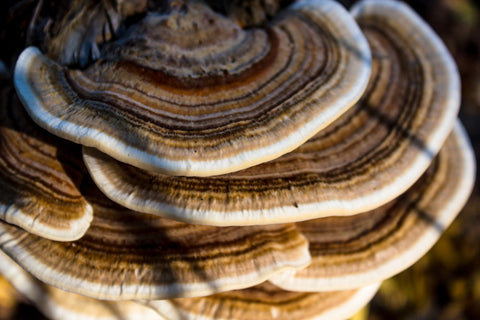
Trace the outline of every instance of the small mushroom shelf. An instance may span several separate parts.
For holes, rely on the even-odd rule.
[[[11,80],[7,71],[0,73],[0,272],[50,319],[342,319],[350,317],[372,298],[382,281],[409,267],[430,249],[466,203],[474,184],[475,162],[471,146],[457,115],[460,102],[460,82],[456,65],[439,37],[406,4],[391,0],[362,0],[348,11],[333,0],[302,0],[280,9],[280,1],[272,1],[271,7],[245,11],[237,4],[228,5],[224,13],[215,11],[214,1],[127,1],[93,3],[79,11],[75,0],[66,5],[73,19],[58,19],[51,35],[20,53]]]

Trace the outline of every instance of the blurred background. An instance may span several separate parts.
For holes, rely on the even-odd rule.
[[[480,180],[477,172],[475,189],[467,205],[447,231],[429,253],[413,266],[395,277],[384,282],[379,292],[370,304],[367,317],[363,311],[362,318],[369,319],[480,319]],[[466,127],[475,150],[478,169],[480,156],[480,1],[468,0],[411,0],[407,2],[429,23],[445,42],[457,63],[462,79],[462,101],[460,117]],[[347,6],[355,1],[341,1]]]
[[[365,319],[480,319],[480,180],[477,173],[477,183],[469,202],[452,225],[428,254],[413,266],[395,277],[384,282],[380,290],[371,303],[355,317],[356,320]],[[480,154],[480,1],[468,0],[411,0],[407,2],[428,22],[444,41],[457,62],[462,78],[462,103],[460,116],[470,136],[477,158],[477,168]],[[27,301],[15,292],[5,279],[0,278],[0,319],[45,319]],[[8,16],[8,11],[0,11],[0,25],[15,17]],[[6,35],[6,29],[0,27],[0,39],[18,42],[19,38],[14,40]],[[348,7],[356,1],[342,0],[343,4]],[[20,12],[26,17],[33,12],[27,10]],[[17,1],[20,3],[33,1]]]

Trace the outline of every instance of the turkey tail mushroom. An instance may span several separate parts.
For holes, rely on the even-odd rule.
[[[186,1],[185,7],[166,14],[150,14],[127,31],[124,36],[107,46],[98,61],[83,71],[63,67],[44,56],[34,47],[27,48],[18,59],[15,71],[15,84],[20,97],[33,119],[41,126],[60,137],[98,149],[121,161],[148,170],[187,176],[211,176],[240,170],[278,157],[296,148],[343,113],[359,99],[368,81],[371,64],[369,47],[362,33],[348,12],[335,1],[297,1],[264,29],[257,28],[245,30],[198,1]]]
[[[460,80],[454,61],[440,39],[411,9],[395,1],[369,1],[354,7],[353,12],[368,40],[373,54],[372,73],[368,86],[360,101],[343,115],[297,149],[277,159],[240,171],[220,176],[203,178],[191,177],[174,177],[142,170],[118,162],[94,149],[84,149],[84,159],[93,178],[103,192],[114,201],[132,209],[192,223],[215,225],[248,225],[298,221],[336,215],[353,215],[379,207],[403,193],[419,179],[439,150],[453,127],[460,103]]]

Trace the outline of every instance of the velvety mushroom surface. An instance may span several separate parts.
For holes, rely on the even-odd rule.
[[[173,297],[187,297],[205,295],[223,291],[248,287],[262,282],[275,273],[293,268],[302,268],[309,264],[308,243],[292,224],[242,228],[238,227],[220,228],[186,224],[150,215],[145,215],[122,208],[105,198],[92,182],[85,182],[83,192],[94,209],[94,218],[86,234],[77,242],[57,242],[44,239],[7,224],[0,222],[0,248],[26,270],[45,283],[76,293],[101,299],[163,299]]]
[[[135,320],[139,319],[146,320],[160,320],[165,319],[157,313],[149,308],[132,301],[122,301],[118,302],[98,300],[64,291],[45,284],[31,276],[0,250],[0,274],[10,282],[18,292],[25,296],[32,303],[48,318],[54,320]]]
[[[332,319],[346,319],[352,316],[366,304],[378,290],[379,284],[373,284],[357,290],[317,293],[291,292],[282,290],[270,283],[266,282],[259,285],[246,289],[227,292],[205,297],[152,301],[146,301],[145,304],[158,311],[158,313],[168,319],[175,320],[212,319],[224,320],[228,319],[245,320],[256,319],[261,320],[276,319],[281,320],[300,319],[304,320],[309,319],[323,320]]]
[[[30,232],[52,240],[67,241],[76,240],[84,234],[89,226],[92,219],[92,209],[80,192],[78,187],[86,171],[81,160],[81,151],[78,146],[51,135],[40,128],[33,122],[23,108],[15,93],[12,85],[0,87],[0,219],[19,226]]]
[[[369,2],[357,5],[353,11],[371,46],[373,55],[372,74],[367,90],[360,102],[329,126],[292,152],[272,161],[244,170],[226,175],[207,178],[185,177],[173,177],[141,170],[118,162],[94,149],[84,149],[84,158],[91,174],[100,188],[108,197],[125,206],[140,211],[193,223],[217,225],[247,225],[297,221],[334,215],[350,215],[371,210],[395,198],[409,188],[424,172],[453,127],[459,105],[459,76],[452,58],[436,34],[406,5],[391,1]]]
[[[15,72],[15,84],[21,98],[33,119],[41,126],[61,137],[101,150],[119,160],[144,169],[189,176],[207,176],[240,170],[275,158],[296,148],[343,113],[359,99],[367,84],[370,71],[370,53],[367,42],[354,20],[342,6],[331,0],[297,1],[264,29],[255,28],[244,30],[227,18],[212,11],[200,1],[186,1],[180,6],[173,5],[168,14],[149,14],[116,41],[106,46],[97,62],[83,71],[65,68],[44,56],[34,47],[27,48],[18,59]]]
[[[418,182],[404,194],[397,199],[373,211],[349,217],[332,217],[297,223],[298,227],[308,239],[312,262],[307,268],[273,277],[271,281],[287,290],[309,291],[342,290],[360,287],[376,281],[381,281],[396,274],[410,266],[423,256],[434,244],[464,206],[473,188],[475,173],[475,162],[472,148],[462,127],[459,122],[434,162]]]

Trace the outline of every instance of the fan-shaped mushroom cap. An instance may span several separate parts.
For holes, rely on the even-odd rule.
[[[0,222],[0,247],[22,267],[44,282],[69,291],[101,299],[162,299],[172,297],[185,297],[205,295],[223,291],[248,287],[262,282],[277,272],[293,268],[304,268],[310,261],[307,242],[292,224],[242,228],[238,227],[222,228],[186,224],[149,215],[139,214],[118,206],[103,196],[91,181],[84,193],[94,209],[94,217],[91,226],[83,237],[75,242],[56,242],[39,238],[13,226]]]
[[[34,278],[19,266],[4,253],[0,250],[0,274],[6,278],[14,287],[18,291],[27,298],[48,318],[54,320],[63,320],[67,319],[72,320],[134,320],[138,319],[147,320],[161,320],[163,318],[153,310],[138,303],[130,301],[125,301],[115,302],[98,300],[67,292],[45,284]]]
[[[277,157],[297,147],[344,112],[358,100],[366,86],[370,72],[370,53],[367,42],[351,17],[336,1],[298,1],[282,14],[266,29],[243,30],[223,16],[214,13],[200,2],[187,1],[186,6],[167,15],[150,14],[121,38],[106,48],[101,59],[84,71],[66,69],[48,59],[33,47],[27,48],[18,59],[15,72],[15,83],[20,96],[35,121],[48,130],[67,139],[97,148],[119,160],[144,169],[191,176],[206,176],[236,171]]]
[[[136,210],[201,224],[224,225],[240,225],[298,221],[334,215],[349,215],[373,209],[393,199],[410,187],[426,169],[453,127],[459,104],[459,77],[454,63],[446,48],[428,26],[406,6],[390,1],[380,1],[379,10],[355,8],[354,12],[371,45],[373,54],[372,76],[365,94],[359,103],[314,137],[294,151],[275,160],[238,172],[211,178],[173,177],[147,172],[119,163],[95,150],[84,149],[84,158],[91,174],[102,191],[116,202]]]
[[[86,171],[80,159],[81,153],[79,147],[49,134],[37,126],[28,116],[17,97],[12,86],[0,88],[0,219],[19,226],[30,232],[46,238],[62,241],[69,241],[78,239],[85,233],[92,219],[92,209],[80,192],[77,187]]]
[[[293,272],[286,272],[270,280],[286,290],[316,291],[344,290],[363,286],[373,282],[381,281],[405,269],[417,261],[431,248],[458,213],[466,202],[473,188],[475,172],[475,162],[471,146],[463,129],[459,122],[436,159],[421,179],[403,195],[377,210],[349,217],[334,217],[302,222],[297,224],[309,241],[312,262],[307,268]]]
[[[298,319],[317,319],[345,319],[351,317],[366,304],[367,304],[377,291],[379,284],[374,284],[357,290],[317,293],[304,293],[284,291],[267,282],[247,289],[227,292],[205,297],[154,301],[144,301],[147,305],[157,310],[160,315],[172,320],[182,319],[187,320],[200,319],[204,320],[215,319],[219,320],[224,319],[246,320],[255,319],[261,320],[274,319]]]

